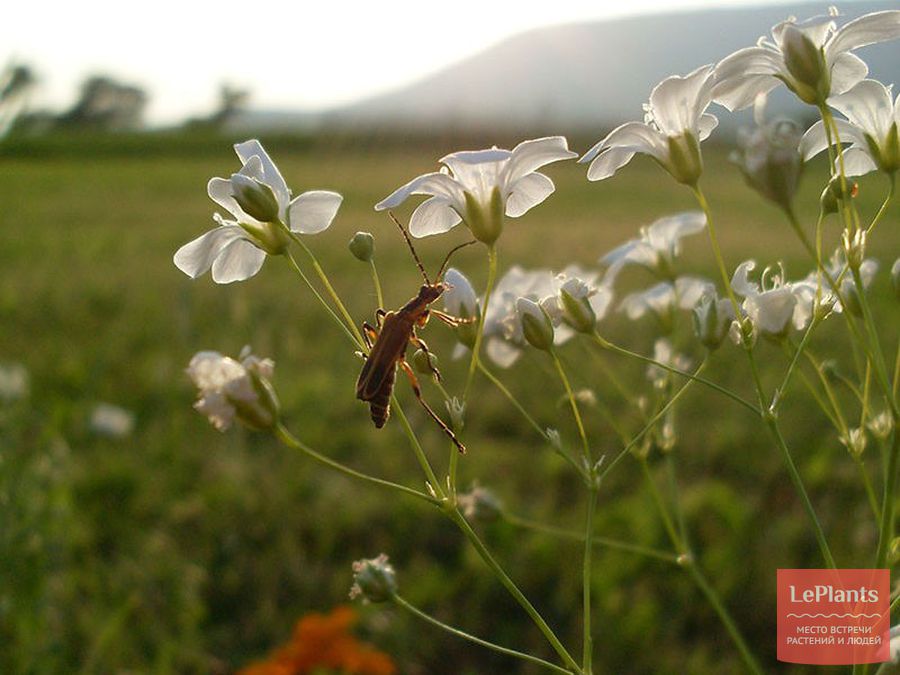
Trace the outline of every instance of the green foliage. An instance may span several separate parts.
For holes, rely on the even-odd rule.
[[[250,281],[227,288],[185,278],[170,262],[176,248],[209,228],[214,205],[203,194],[208,177],[227,173],[234,160],[220,139],[216,151],[192,153],[204,140],[169,141],[171,153],[145,138],[124,140],[134,152],[50,139],[31,156],[26,146],[7,145],[0,188],[0,360],[22,362],[31,374],[31,396],[0,409],[0,671],[5,673],[132,672],[177,673],[229,672],[284,641],[298,616],[343,602],[351,582],[350,561],[387,551],[405,597],[451,624],[550,659],[542,637],[452,527],[435,512],[324,471],[265,437],[238,431],[220,435],[190,408],[193,394],[183,370],[194,351],[210,348],[235,355],[246,343],[278,363],[275,378],[288,426],[310,446],[367,472],[420,488],[419,471],[396,421],[376,432],[352,391],[361,363],[284,264],[275,259]],[[709,577],[768,666],[774,666],[774,569],[821,565],[816,548],[779,457],[753,417],[738,407],[695,388],[678,408],[678,474],[693,542]],[[606,673],[734,673],[741,667],[715,617],[687,576],[670,563],[601,547],[594,580],[597,669]],[[393,224],[371,206],[401,183],[428,169],[440,151],[358,151],[359,143],[349,139],[307,154],[303,142],[277,153],[280,169],[296,189],[336,189],[345,202],[332,229],[308,239],[355,318],[369,320],[377,304],[367,270],[347,252],[346,242],[357,229],[374,232],[387,305],[398,306],[414,294],[421,280]],[[589,184],[575,163],[550,169],[558,188],[548,207],[511,223],[500,242],[501,266],[588,264],[659,216],[691,207],[690,195],[646,161],[638,161],[612,183]],[[476,478],[497,493],[511,513],[574,531],[581,527],[582,496],[569,469],[484,379],[478,381],[466,439],[470,453],[460,462],[460,485]],[[852,461],[818,414],[783,421],[840,564],[865,567],[878,535]],[[580,544],[497,522],[483,527],[484,536],[519,584],[570,645],[579,642],[580,571],[563,563],[580,556]],[[793,277],[810,270],[801,249],[776,210],[753,196],[721,152],[707,152],[707,179],[726,257],[731,264],[752,256],[765,265],[782,258]],[[531,668],[450,638],[391,610],[378,610],[364,620],[371,639],[396,659],[405,673],[536,672]],[[596,533],[646,546],[668,547],[635,460],[628,459],[601,487]],[[530,353],[505,380],[540,423],[577,438],[568,417],[534,381],[550,367],[542,354]],[[895,206],[877,232],[883,272],[872,287],[876,312],[895,336],[899,317],[886,274],[900,243]],[[589,386],[624,425],[638,422],[599,374],[583,346],[574,344],[562,354],[578,388]],[[124,440],[98,438],[87,425],[90,409],[103,400],[135,412],[136,431]],[[727,344],[713,356],[709,376],[753,399],[742,356]],[[425,331],[453,392],[461,389],[466,370],[451,361],[452,333],[436,322]],[[652,338],[617,316],[603,324],[610,337],[643,353],[652,352]],[[437,467],[446,462],[446,441],[426,418],[410,412]],[[454,262],[481,288],[486,272],[480,247],[469,247]],[[620,446],[600,415],[590,410],[585,423],[610,458]],[[430,269],[465,233],[417,244]],[[687,244],[685,266],[713,276],[705,241]],[[821,165],[808,170],[801,203],[815,203],[825,175]],[[862,210],[872,213],[883,193],[877,178],[863,181]],[[644,367],[604,356],[625,382],[641,382]],[[760,359],[771,364],[771,388],[786,358],[775,346],[763,346]],[[812,411],[808,394],[795,381],[788,409]],[[813,340],[812,351],[841,338],[827,326]],[[666,485],[666,465],[651,455],[651,471]],[[825,234],[836,242],[839,228],[831,222]],[[557,258],[557,251],[576,251],[579,259]],[[401,381],[398,396],[413,400]],[[438,391],[425,387],[437,407]]]

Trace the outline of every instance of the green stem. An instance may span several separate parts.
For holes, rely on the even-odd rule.
[[[290,433],[280,422],[275,428],[274,432],[278,439],[291,448],[299,450],[316,461],[321,463],[347,476],[386,488],[394,490],[416,497],[434,505],[439,504],[436,499],[420,491],[395,483],[368,475],[348,467],[317,452],[306,445]]]
[[[585,675],[591,675],[593,671],[592,662],[593,649],[591,597],[592,583],[593,542],[594,518],[598,493],[598,485],[595,481],[590,486],[588,493],[588,501],[585,525],[585,535],[583,565],[583,661],[582,670]]]
[[[890,187],[888,193],[879,210],[873,220],[867,228],[867,234],[872,232],[877,223],[880,221],[887,209],[894,196],[896,184],[896,173],[894,172],[889,174]]]
[[[873,487],[864,463],[861,458],[854,457],[854,460],[857,465],[861,475],[868,500],[876,521],[880,522],[881,518],[880,510]]]
[[[558,673],[571,673],[571,671],[539,658],[516,650],[504,647],[477,637],[444,623],[420,610],[395,593],[392,599],[396,604],[420,619],[453,635],[487,648],[499,653],[526,661],[541,666]]]
[[[636,554],[672,563],[677,564],[677,556],[668,552],[604,537],[592,536],[593,545]],[[583,543],[584,534],[549,525],[542,524],[509,514],[503,513],[504,519],[511,524],[521,528]]]
[[[549,442],[549,438],[546,432],[527,411],[515,396],[502,381],[498,378],[479,360],[477,367],[483,375],[499,389],[507,399],[518,411],[534,430],[542,437]]]
[[[287,251],[286,256],[290,264],[305,284],[312,292],[331,317],[354,344],[357,348],[362,349],[364,344],[361,339],[358,340],[350,331],[345,323],[341,320],[315,287],[300,267],[291,253]]]
[[[409,440],[411,446],[418,462],[424,473],[428,482],[435,494],[437,500],[443,500],[445,496],[443,489],[436,476],[417,436],[411,426],[395,395],[391,395],[391,403],[395,413],[399,420]]]
[[[375,289],[379,308],[385,308],[382,288],[376,266],[373,257],[369,261],[369,262],[373,284]]]
[[[590,447],[585,428],[583,422],[572,387],[563,367],[555,351],[552,348],[549,352],[557,372],[564,386],[581,439],[583,448],[583,456],[587,467],[589,467],[591,462],[591,454]]]
[[[497,272],[497,253],[495,245],[491,245],[488,249],[488,275],[483,305],[480,309],[477,332],[472,352],[463,399],[467,402],[469,392],[474,376],[475,371],[480,360],[480,351],[483,339],[484,325]]]
[[[454,508],[447,512],[449,517],[453,520],[497,578],[529,616],[562,660],[570,670],[578,675],[582,674],[581,668],[565,648],[559,639],[540,614],[495,559],[459,511]]]
[[[884,491],[881,510],[881,520],[879,532],[879,541],[876,556],[875,567],[878,569],[886,567],[887,555],[890,543],[894,535],[895,513],[895,497],[897,483],[898,461],[900,454],[900,432],[897,428],[895,416],[895,422],[892,434],[892,443],[888,455],[888,462],[885,474]]]

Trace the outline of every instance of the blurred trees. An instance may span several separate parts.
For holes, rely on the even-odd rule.
[[[143,123],[143,114],[149,97],[141,88],[119,82],[107,76],[97,75],[88,78],[81,87],[80,96],[72,108],[57,117],[57,124],[62,127],[78,127],[106,131],[126,131],[139,129]]]
[[[24,109],[28,92],[32,89],[36,79],[29,66],[10,64],[0,74],[0,138],[6,133]]]

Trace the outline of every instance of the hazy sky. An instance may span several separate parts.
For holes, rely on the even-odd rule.
[[[102,73],[146,88],[150,94],[149,121],[163,123],[209,112],[216,103],[219,84],[226,82],[251,90],[253,107],[272,109],[320,109],[388,90],[481,50],[514,33],[537,26],[664,10],[756,4],[745,0],[566,0],[503,2],[484,0],[371,0],[367,2],[259,1],[154,0],[147,2],[96,0],[50,3],[37,0],[13,0],[0,14],[0,64],[11,59],[33,66],[41,80],[32,105],[67,106],[75,97],[79,83],[87,73]]]

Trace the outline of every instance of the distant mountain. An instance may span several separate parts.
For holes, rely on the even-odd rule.
[[[828,6],[818,2],[661,14],[541,28],[525,32],[406,87],[323,113],[318,119],[305,116],[305,123],[344,128],[393,128],[423,130],[437,127],[478,130],[499,126],[553,132],[607,128],[625,120],[642,118],[642,105],[654,84],[669,75],[686,73],[701,65],[717,61],[739,48],[753,45],[770,27],[792,15],[802,18],[827,13]],[[900,40],[859,50],[870,67],[870,75],[891,83],[900,73]],[[840,6],[846,20],[869,12],[898,8],[897,1],[844,3]],[[774,98],[770,106],[780,110],[795,104],[786,96]]]

